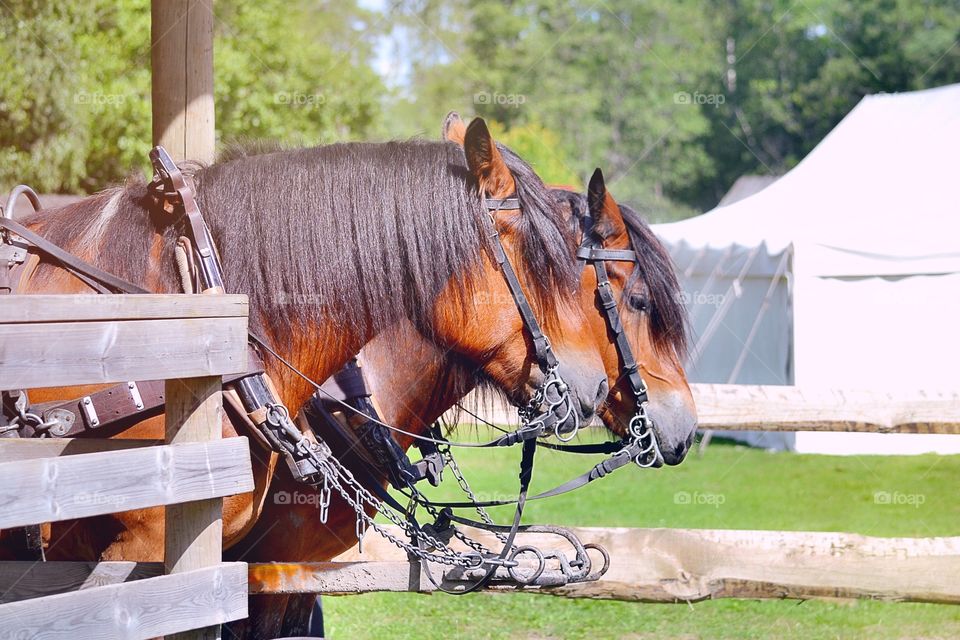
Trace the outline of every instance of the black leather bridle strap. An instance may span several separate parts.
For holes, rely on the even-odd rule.
[[[644,401],[648,398],[646,386],[639,372],[638,365],[626,336],[603,259],[596,259],[591,261],[594,267],[597,279],[597,291],[603,313],[607,321],[608,328],[614,335],[616,347],[622,361],[621,370],[623,375],[628,377],[631,387],[637,397],[638,402]],[[637,259],[634,253],[634,261]]]
[[[494,256],[503,274],[524,325],[533,342],[535,356],[541,369],[545,372],[557,366],[558,361],[552,350],[548,339],[542,331],[530,304],[513,267],[507,256],[492,216],[496,211],[519,209],[519,201],[516,197],[501,199],[486,199],[486,203],[491,214],[489,235]]]
[[[0,218],[0,227],[21,237],[36,248],[101,293],[125,293],[132,294],[151,293],[146,290],[134,284],[113,275],[71,254],[65,250],[22,225],[8,218]]]
[[[589,262],[602,261],[618,261],[636,263],[638,259],[635,251],[631,250],[621,250],[605,249],[583,245],[579,247],[576,254],[578,259]]]
[[[624,452],[618,455],[614,455],[598,463],[588,471],[567,481],[560,485],[532,496],[525,497],[525,501],[540,500],[571,492],[608,475],[618,469],[631,463],[639,451],[636,445],[625,445],[621,442],[618,451]],[[506,500],[475,501],[430,501],[428,505],[438,508],[482,508],[504,506],[517,503],[516,498]],[[495,530],[486,525],[470,521],[454,515],[452,519],[462,524]]]

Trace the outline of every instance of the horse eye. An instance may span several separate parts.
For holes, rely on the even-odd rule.
[[[646,296],[639,294],[630,294],[627,301],[629,307],[634,310],[640,312],[644,312],[649,311],[649,301]]]

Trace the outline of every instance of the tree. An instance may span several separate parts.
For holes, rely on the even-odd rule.
[[[0,184],[28,183],[45,192],[93,191],[122,180],[131,170],[147,168],[146,154],[151,142],[150,97],[150,5],[148,0],[71,0],[53,3],[40,0],[19,0],[3,3],[4,20],[0,20],[0,48],[4,60],[17,63],[0,65]],[[376,17],[353,2],[330,2],[320,6],[306,0],[266,0],[256,3],[222,0],[215,2],[215,92],[218,141],[265,138],[286,143],[314,144],[325,141],[364,137],[380,122],[382,83],[369,65],[376,30],[370,24]]]
[[[718,109],[703,109],[711,123],[707,134],[699,140],[714,161],[717,172],[703,175],[683,188],[677,197],[702,208],[711,207],[736,178],[745,173],[783,174],[801,160],[867,94],[925,89],[956,81],[960,74],[960,1],[856,0],[790,2],[786,0],[731,0],[723,5],[722,29],[732,57],[727,76],[712,79],[713,87],[727,97]]]
[[[431,130],[449,108],[493,118],[509,130],[532,123],[558,134],[558,156],[567,158],[581,185],[596,166],[604,167],[616,197],[642,206],[656,217],[667,217],[677,209],[664,195],[710,169],[710,161],[701,148],[689,143],[705,132],[708,124],[698,107],[675,102],[677,93],[694,90],[698,79],[713,68],[719,74],[720,60],[713,60],[706,45],[712,24],[696,6],[664,0],[641,3],[619,0],[599,4],[587,2],[497,2],[490,0],[462,0],[447,3],[430,0],[401,4],[394,17],[403,27],[402,40],[432,43],[412,53],[410,86],[420,119],[411,118],[407,108],[403,115],[413,128]]]

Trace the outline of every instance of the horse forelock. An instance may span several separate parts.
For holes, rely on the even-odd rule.
[[[625,287],[628,292],[643,286],[651,302],[650,333],[655,347],[663,353],[674,353],[682,360],[687,351],[689,323],[683,300],[682,288],[677,277],[675,267],[669,252],[640,213],[621,202],[619,206],[627,231],[631,246],[637,254],[638,261]],[[571,232],[579,236],[592,232],[593,221],[590,217],[585,195],[561,189],[553,189],[554,195],[568,206],[571,213],[568,226]]]
[[[564,213],[562,200],[555,196],[555,191],[547,188],[539,177],[529,165],[508,148],[498,145],[505,162],[514,177],[521,213],[516,219],[516,227],[520,237],[522,266],[520,275],[544,324],[549,328],[556,322],[558,313],[576,310],[574,297],[579,281],[579,275],[574,255],[576,236],[569,228],[567,217]]]

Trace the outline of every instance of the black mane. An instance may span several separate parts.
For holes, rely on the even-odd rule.
[[[431,311],[437,294],[449,284],[470,304],[471,274],[476,273],[487,239],[487,214],[466,167],[463,148],[447,142],[408,141],[378,144],[348,143],[294,150],[260,149],[254,154],[231,151],[231,159],[194,171],[199,205],[220,251],[228,291],[249,294],[252,306],[273,328],[290,328],[291,318],[307,321],[323,315],[341,327],[362,321],[379,332],[405,314],[422,330],[432,325]],[[87,254],[92,244],[100,247],[92,261],[121,277],[165,291],[178,291],[172,250],[182,230],[152,204],[142,179],[134,179],[120,190],[113,189],[61,210],[37,214],[40,232],[68,249]],[[516,181],[523,214],[518,227],[524,263],[516,266],[540,315],[555,318],[558,306],[571,301],[578,277],[569,247],[573,241],[558,203],[527,164],[512,154],[505,157]],[[161,234],[160,273],[148,272],[155,234]],[[100,212],[109,204],[114,212],[108,217]]]
[[[651,336],[656,347],[665,352],[673,350],[681,360],[686,355],[688,340],[688,320],[682,297],[682,289],[678,280],[671,256],[642,215],[627,205],[619,204],[620,209],[632,247],[637,253],[639,259],[624,291],[643,290],[650,299],[650,316]],[[569,225],[571,231],[579,237],[592,232],[593,221],[590,217],[585,194],[558,189],[553,191],[555,197],[565,203],[570,209]]]

